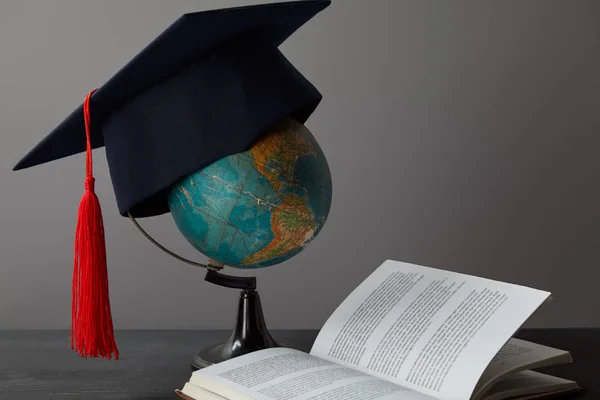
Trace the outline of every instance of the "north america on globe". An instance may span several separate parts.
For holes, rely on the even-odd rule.
[[[223,158],[184,178],[171,189],[169,196],[169,206],[177,227],[192,245],[209,258],[230,266],[241,268],[255,268],[271,266],[287,260],[302,251],[320,232],[328,216],[332,198],[331,174],[323,152],[310,131],[303,125],[291,119],[286,119],[269,130],[246,151]]]

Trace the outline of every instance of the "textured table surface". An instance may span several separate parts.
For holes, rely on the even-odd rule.
[[[182,386],[190,376],[189,361],[195,352],[206,346],[223,341],[228,337],[228,331],[120,331],[116,333],[121,357],[119,361],[83,359],[68,349],[68,331],[0,331],[0,400],[68,399],[111,400],[174,399],[173,390]],[[574,364],[546,369],[549,373],[576,380],[586,388],[586,392],[570,397],[578,399],[600,399],[600,329],[546,329],[542,330],[524,330],[516,336],[526,339],[571,351],[575,360]],[[309,350],[317,331],[272,331],[274,337],[303,350]]]

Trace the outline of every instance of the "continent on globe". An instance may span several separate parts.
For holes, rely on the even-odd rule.
[[[328,216],[332,198],[332,187],[330,171],[322,150],[308,129],[295,120],[286,119],[269,130],[246,151],[223,158],[184,178],[171,189],[168,200],[170,209],[177,226],[187,240],[198,250],[210,258],[230,266],[242,268],[254,268],[265,267],[280,263],[299,253],[321,230]]]

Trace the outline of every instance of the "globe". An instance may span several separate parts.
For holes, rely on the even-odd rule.
[[[168,204],[177,227],[194,248],[213,260],[237,268],[258,268],[271,266],[286,261],[303,250],[320,232],[328,216],[332,198],[332,185],[329,167],[323,152],[313,136],[305,126],[292,119],[287,119],[272,127],[246,151],[225,157],[183,178],[170,189],[168,196]]]

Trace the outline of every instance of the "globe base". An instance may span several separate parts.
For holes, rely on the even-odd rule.
[[[191,366],[193,370],[201,369],[220,362],[258,350],[282,346],[274,340],[267,329],[260,299],[258,292],[253,289],[243,289],[241,292],[238,307],[238,312],[235,325],[231,335],[227,342],[210,346],[195,354],[192,359]]]

